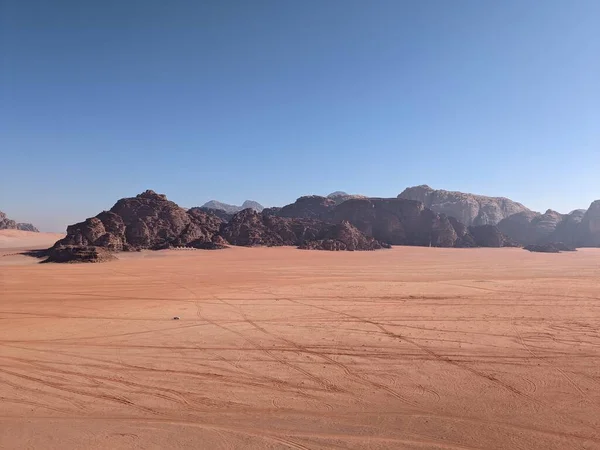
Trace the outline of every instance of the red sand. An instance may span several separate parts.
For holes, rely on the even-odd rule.
[[[287,248],[259,249],[234,248],[221,251],[169,251],[123,254],[118,262],[81,265],[36,264],[33,258],[0,256],[0,377],[0,448],[89,449],[164,449],[169,448],[242,449],[600,449],[600,250],[555,254],[532,254],[519,249],[438,249],[402,247],[387,251],[335,253],[303,251]]]

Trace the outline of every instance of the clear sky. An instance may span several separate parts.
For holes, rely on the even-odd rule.
[[[375,196],[395,196],[409,185],[428,184],[433,187],[509,197],[539,211],[551,208],[564,212],[588,206],[600,193],[600,0],[402,0],[250,1],[106,0],[93,2],[77,0],[0,0],[0,209],[16,220],[32,222],[45,230],[57,230],[111,207],[117,199],[152,188],[187,208],[213,199],[239,204],[248,197],[269,206],[290,203],[300,195],[341,190]]]

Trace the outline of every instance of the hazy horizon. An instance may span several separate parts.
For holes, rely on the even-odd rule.
[[[45,231],[64,231],[65,226],[109,209],[118,200],[152,188],[184,207],[198,206],[212,199],[239,205],[247,198],[268,206],[282,206],[307,193],[325,195],[337,190],[371,196],[394,197],[407,187],[426,183],[433,188],[507,197],[539,212],[552,208],[562,213],[586,207],[600,196],[600,26],[600,3],[592,0],[532,2],[512,0],[496,3],[469,0],[456,4],[444,2],[352,1],[293,3],[268,1],[227,4],[146,1],[83,3],[72,0],[19,2],[8,0],[0,4],[0,147],[2,151],[0,210],[18,222],[30,222]]]

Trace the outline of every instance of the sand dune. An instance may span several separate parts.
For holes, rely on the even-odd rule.
[[[165,251],[123,255],[122,260],[107,264],[3,266],[0,272],[0,396],[2,404],[0,448],[89,449],[242,449],[600,449],[600,251],[591,249],[561,254],[531,254],[519,249],[476,249],[468,250],[403,247],[387,251],[344,253],[311,252],[285,248],[261,249],[234,248],[221,251]]]
[[[31,248],[36,247],[46,248],[51,246],[58,240],[64,237],[66,234],[56,233],[32,232],[13,229],[7,229],[3,230],[0,230],[0,250],[11,248]]]

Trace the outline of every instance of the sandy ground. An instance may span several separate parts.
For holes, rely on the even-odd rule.
[[[55,233],[33,232],[11,229],[0,230],[0,254],[5,253],[7,249],[24,248],[46,248],[53,245],[58,240],[64,237],[66,234]]]
[[[102,264],[76,265],[36,264],[33,258],[6,256],[0,274],[0,448],[11,449],[435,449],[600,449],[600,249],[558,254],[532,254],[519,249],[439,249],[402,247],[387,251],[346,253],[310,252],[286,248],[148,252],[124,255],[120,261]]]

